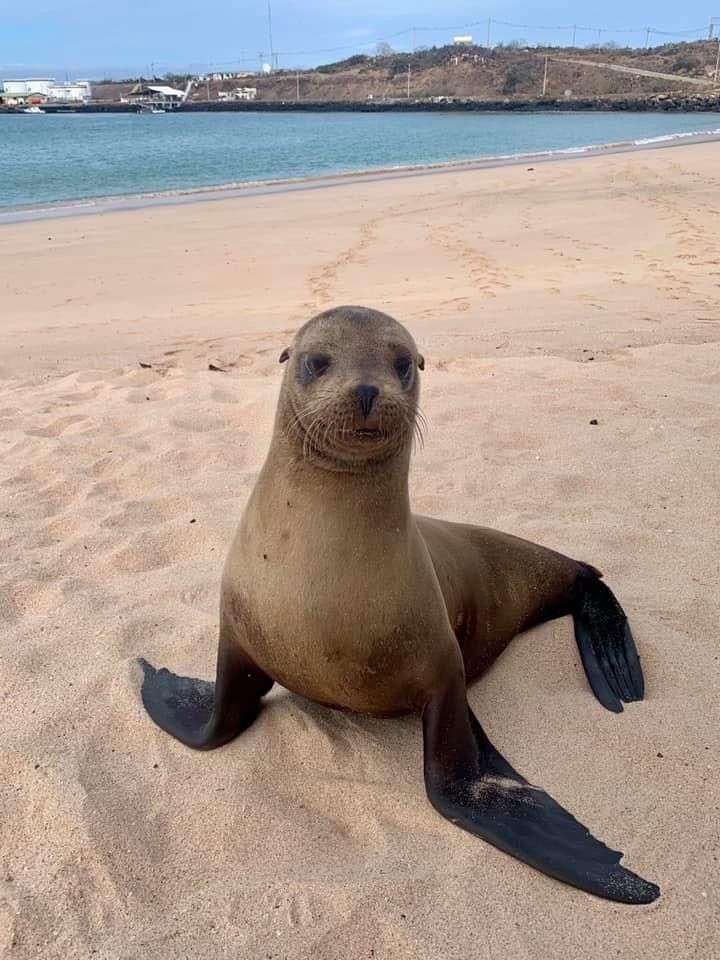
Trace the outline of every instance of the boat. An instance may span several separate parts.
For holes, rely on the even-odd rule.
[[[142,113],[163,114],[167,111],[161,107],[149,104],[142,104],[138,109],[138,113]]]
[[[23,108],[22,113],[29,114],[45,114],[44,110],[37,106],[32,106]]]

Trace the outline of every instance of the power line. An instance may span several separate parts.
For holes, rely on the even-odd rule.
[[[594,26],[578,24],[528,24],[501,20],[490,17],[457,25],[428,25],[414,26],[359,43],[311,49],[275,51],[273,46],[271,2],[268,0],[268,33],[270,44],[270,64],[277,66],[278,58],[307,57],[365,49],[405,37],[413,36],[413,48],[417,33],[453,33],[478,27],[487,28],[487,46],[489,47],[492,26],[521,30],[565,32],[572,32],[574,47],[577,33],[582,32],[596,34],[599,41],[603,35],[645,35],[647,46],[651,36],[666,37],[693,37],[708,34],[708,25],[692,29],[673,31],[649,27],[624,27]],[[191,62],[187,66],[209,68],[236,65],[255,62],[256,56],[247,51],[239,51],[243,56],[209,62]],[[710,38],[713,39],[712,32],[720,18],[713,18],[710,22]]]

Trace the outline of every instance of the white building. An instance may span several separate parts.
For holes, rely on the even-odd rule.
[[[184,96],[184,91],[165,85],[148,85],[148,90],[152,93],[169,100],[182,100]]]
[[[49,91],[49,97],[53,100],[69,102],[85,102],[91,99],[92,94],[90,81],[86,80],[79,80],[72,82],[58,82],[51,85]]]
[[[253,87],[239,87],[231,91],[218,91],[218,100],[226,102],[231,101],[245,100],[246,101],[255,100],[257,95],[257,88]]]
[[[186,92],[164,85],[137,83],[129,93],[126,99],[129,102],[170,105],[178,105],[184,100]]]
[[[84,102],[90,99],[92,94],[90,81],[80,80],[73,82],[59,82],[49,78],[28,78],[26,79],[12,79],[3,81],[2,88],[2,97],[7,101],[23,102],[36,97],[40,99],[64,102]]]
[[[28,78],[26,79],[12,79],[3,81],[3,92],[7,94],[22,97],[32,94],[38,94],[42,96],[50,96],[49,90],[55,82],[52,78]]]
[[[457,36],[453,37],[453,44],[456,46],[474,46],[474,38],[470,35],[465,36]]]

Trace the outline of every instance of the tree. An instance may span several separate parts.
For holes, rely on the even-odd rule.
[[[390,56],[395,52],[390,44],[385,41],[380,41],[376,46],[375,51],[377,56],[382,57]]]

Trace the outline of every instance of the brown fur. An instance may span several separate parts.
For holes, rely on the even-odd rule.
[[[416,516],[410,510],[407,480],[412,443],[418,421],[419,371],[424,363],[410,334],[390,316],[362,308],[342,307],[320,315],[305,325],[279,359],[287,361],[269,453],[230,550],[223,577],[222,643],[236,644],[264,673],[301,695],[322,703],[371,714],[388,715],[419,710],[451,674],[463,671],[470,680],[488,667],[513,636],[549,611],[578,576],[580,564],[544,548],[492,530]],[[330,358],[330,367],[311,384],[301,382],[307,354]],[[369,419],[361,415],[354,390],[363,383],[380,390]],[[393,365],[398,354],[412,357],[412,380],[404,390]]]

